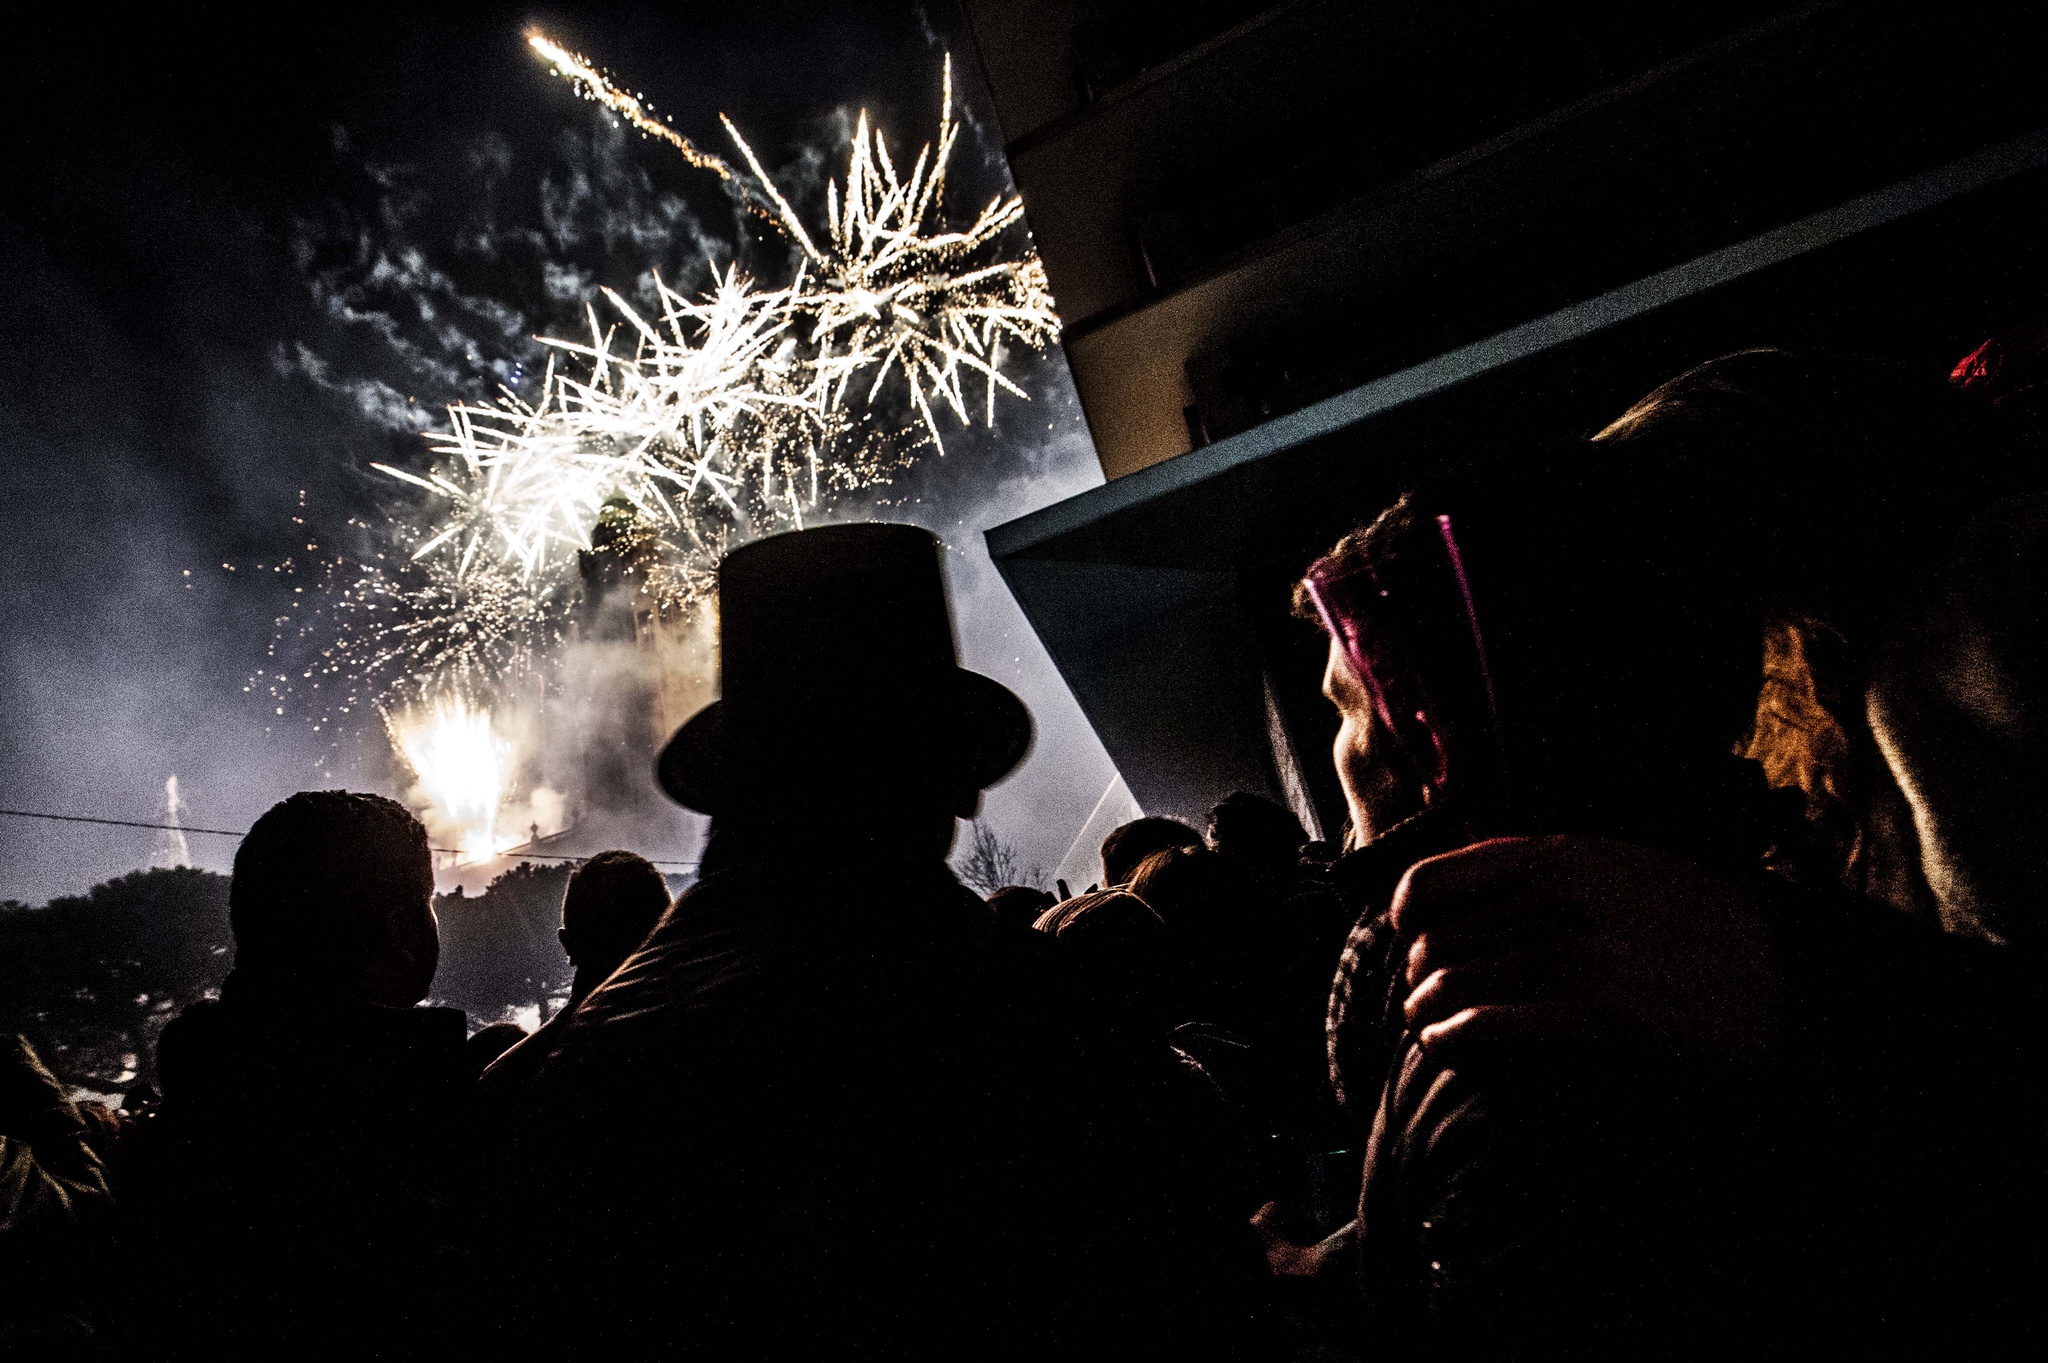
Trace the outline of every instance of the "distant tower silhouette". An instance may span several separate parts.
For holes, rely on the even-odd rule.
[[[642,649],[651,645],[660,613],[655,598],[646,591],[649,570],[656,565],[655,539],[626,499],[614,496],[604,504],[590,533],[591,549],[578,553],[583,592],[577,624],[582,638],[593,643]],[[583,745],[583,797],[589,806],[600,809],[634,809],[651,789],[649,774],[659,739],[654,723],[655,681],[636,667],[618,667],[615,660],[607,671],[590,673],[583,681],[588,689],[583,707],[588,727]]]
[[[159,831],[151,864],[161,868],[190,866],[191,860],[188,843],[182,825],[184,807],[180,794],[177,774],[173,773],[167,778],[161,823],[167,826]]]

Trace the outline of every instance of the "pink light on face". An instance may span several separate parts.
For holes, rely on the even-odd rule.
[[[1405,533],[1420,536],[1381,562],[1361,562],[1352,570],[1328,557],[1310,566],[1302,584],[1336,650],[1371,700],[1372,715],[1423,784],[1437,795],[1445,794],[1455,764],[1468,774],[1459,780],[1486,780],[1498,724],[1493,681],[1462,553],[1448,515],[1436,515],[1433,538],[1419,517]]]
[[[1326,585],[1331,580],[1320,561],[1311,567],[1304,583],[1326,632],[1337,641],[1353,673],[1369,696],[1376,715],[1390,733],[1394,729],[1392,715],[1385,696],[1366,657],[1360,640],[1358,624],[1348,613],[1334,609]]]

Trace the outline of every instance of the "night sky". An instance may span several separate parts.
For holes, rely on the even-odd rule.
[[[908,158],[932,135],[943,51],[950,49],[969,128],[953,164],[956,215],[1008,185],[972,52],[950,7],[784,5],[463,8],[458,18],[357,6],[251,24],[225,6],[161,12],[136,24],[102,9],[49,9],[13,32],[0,215],[0,450],[7,476],[0,534],[0,806],[147,820],[159,814],[165,777],[179,775],[190,825],[238,829],[292,789],[329,785],[402,793],[380,730],[313,732],[309,709],[245,687],[265,668],[274,625],[317,591],[305,561],[372,547],[352,518],[375,522],[407,500],[367,463],[426,464],[421,431],[450,399],[484,397],[538,354],[532,336],[574,328],[601,283],[631,296],[651,267],[680,289],[702,282],[708,258],[779,280],[786,248],[740,218],[715,180],[576,97],[524,45],[534,26],[601,63],[707,148],[726,151],[716,114],[729,113],[806,216],[843,160],[843,133],[865,107]],[[1113,771],[986,558],[979,531],[1100,481],[1064,366],[1056,356],[1017,372],[1034,402],[1000,409],[995,433],[955,438],[890,492],[946,541],[964,662],[1018,689],[1039,720],[1039,744],[1026,767],[984,801],[990,823],[1051,871]],[[0,896],[38,902],[150,862],[154,834],[0,818]],[[679,810],[638,833],[649,856],[687,855],[695,835]],[[225,870],[233,842],[193,836],[195,861]]]

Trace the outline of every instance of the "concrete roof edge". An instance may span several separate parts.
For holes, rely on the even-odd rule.
[[[1063,535],[1135,506],[1349,427],[1555,347],[2011,177],[2048,166],[2048,128],[2042,128],[1866,194],[1378,378],[1215,443],[1167,459],[986,531],[985,540],[995,560],[1023,555]]]

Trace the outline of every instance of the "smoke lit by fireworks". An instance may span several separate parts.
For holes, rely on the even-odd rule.
[[[535,32],[530,46],[581,93],[724,180],[792,245],[789,283],[765,288],[729,267],[696,299],[653,277],[651,317],[606,288],[604,311],[587,306],[588,339],[539,338],[551,356],[535,397],[502,387],[495,401],[456,403],[429,447],[439,462],[421,473],[382,462],[372,467],[424,497],[428,521],[393,520],[390,550],[334,591],[330,641],[304,677],[330,677],[331,709],[375,708],[429,803],[454,827],[459,847],[489,849],[510,760],[490,716],[525,676],[546,669],[590,594],[628,577],[651,618],[683,623],[693,616],[717,559],[731,544],[824,517],[843,494],[885,481],[926,443],[942,452],[940,413],[993,424],[997,391],[1027,397],[1003,371],[1008,347],[1042,350],[1059,330],[1041,263],[1019,236],[1022,204],[999,195],[960,229],[946,219],[946,170],[960,134],[947,61],[937,136],[900,176],[884,139],[861,114],[851,138],[844,182],[828,182],[821,230],[810,230],[733,123],[722,119],[748,173],[702,150],[582,58]]]

